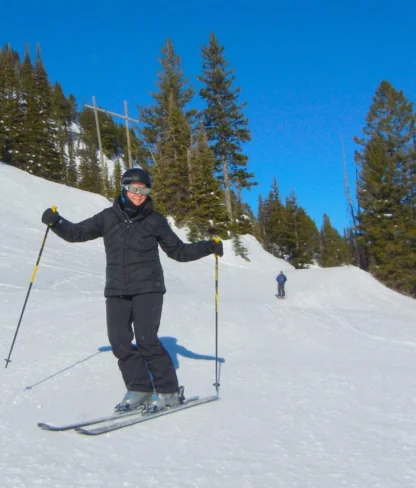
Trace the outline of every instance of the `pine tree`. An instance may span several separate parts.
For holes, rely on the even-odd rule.
[[[216,230],[216,233],[221,237],[227,237],[225,222],[227,218],[223,202],[223,196],[220,188],[220,184],[214,174],[215,158],[209,146],[205,130],[201,123],[197,130],[195,145],[192,149],[191,157],[190,180],[190,187],[188,199],[189,205],[189,211],[187,217],[188,229],[189,227],[188,240],[193,241],[205,238],[209,236],[208,229],[213,226]]]
[[[217,163],[216,169],[220,173],[224,186],[225,202],[228,216],[232,221],[233,215],[231,192],[233,185],[238,189],[251,187],[254,183],[249,180],[255,175],[247,172],[247,157],[241,152],[244,142],[250,141],[250,133],[248,127],[248,121],[242,112],[247,103],[238,104],[240,88],[234,88],[235,76],[233,71],[224,57],[224,47],[220,46],[215,35],[211,34],[208,46],[202,47],[203,73],[197,78],[205,85],[200,91],[200,95],[207,102],[207,107],[202,113],[204,123]]]
[[[324,213],[323,222],[320,233],[320,257],[319,262],[322,267],[333,267],[342,265],[347,263],[348,259],[347,257],[348,253],[346,246],[346,243],[336,229],[332,227],[330,219],[328,215]]]
[[[235,254],[236,255],[241,257],[247,261],[250,262],[248,250],[243,244],[241,238],[238,234],[233,235],[232,243],[232,247]]]
[[[239,234],[249,234],[253,235],[255,230],[256,224],[256,219],[254,214],[250,206],[246,203],[242,201],[241,197],[236,198],[235,204],[233,198],[233,207],[235,210],[235,221],[236,227],[235,231]]]
[[[36,124],[37,112],[37,106],[35,88],[34,69],[31,60],[28,47],[27,45],[21,72],[21,88],[22,108],[24,115],[24,136],[23,150],[21,156],[21,167],[26,171],[30,172],[35,163],[36,145],[36,132],[34,128]]]
[[[286,199],[286,203],[284,211],[284,217],[281,236],[281,246],[284,258],[288,260],[291,264],[297,268],[304,268],[313,263],[313,258],[317,251],[318,239],[319,234],[316,225],[303,208],[298,206],[296,196],[293,191]]]
[[[358,166],[357,197],[359,208],[359,232],[367,253],[369,269],[372,274],[386,284],[402,292],[416,295],[416,251],[414,230],[415,226],[414,210],[415,204],[415,189],[412,183],[412,176],[415,170],[415,115],[413,111],[413,104],[408,101],[402,91],[398,92],[389,82],[383,81],[378,88],[366,119],[366,125],[363,130],[364,137],[355,139],[362,149],[356,152],[356,162]]]
[[[79,175],[78,186],[80,189],[103,195],[104,190],[103,185],[103,176],[102,171],[98,157],[96,148],[92,145],[84,145],[79,151],[80,162],[79,167]]]
[[[241,188],[237,187],[237,192],[233,191],[231,193],[231,199],[233,211],[234,218],[234,222],[228,224],[228,227],[232,230],[234,234],[253,234],[254,230],[254,225],[253,225],[255,218],[252,211],[249,206],[243,201],[242,196]]]
[[[188,86],[188,80],[184,79],[180,58],[175,53],[171,41],[167,40],[162,50],[162,71],[158,76],[157,84],[159,91],[153,94],[155,105],[141,110],[141,120],[144,125],[141,131],[144,143],[155,159],[156,163],[148,156],[148,166],[152,167],[153,185],[153,194],[158,209],[173,216],[179,225],[186,220],[188,209],[187,196],[189,192],[189,156],[192,144],[192,129],[194,110],[187,110],[187,105],[193,97],[193,88]]]
[[[112,182],[112,187],[113,191],[112,198],[114,199],[120,194],[122,173],[125,171],[122,168],[119,160],[116,160],[113,171]]]
[[[52,181],[61,182],[64,177],[64,170],[59,155],[56,124],[53,118],[52,91],[41,58],[38,46],[35,68],[32,68],[28,52],[26,54],[22,70],[22,84],[26,110],[25,119],[26,144],[26,159],[25,166],[26,170],[35,175]]]
[[[32,65],[27,45],[23,64],[21,64],[17,53],[12,50],[10,46],[6,46],[4,50],[0,50],[0,119],[0,158],[13,165],[37,175],[55,181],[60,181],[70,184],[76,184],[76,167],[71,145],[72,141],[72,134],[71,127],[76,111],[74,99],[66,100],[61,87],[58,83],[52,89],[48,82],[48,78],[41,59],[38,46],[35,66]]]
[[[68,140],[68,154],[66,170],[65,179],[65,183],[69,186],[76,187],[78,183],[78,170],[76,162],[76,142],[77,136],[74,131],[74,125],[77,121],[77,107],[75,97],[71,94],[68,101],[71,115],[71,125],[69,129]]]
[[[112,117],[104,112],[98,111],[98,116],[103,153],[109,158],[113,158],[114,156],[118,155],[119,151],[119,133],[118,128]],[[96,126],[94,131],[96,135]]]
[[[22,142],[24,137],[23,114],[21,103],[20,85],[19,81],[20,61],[18,54],[12,50],[10,46],[6,45],[4,50],[0,51],[0,160],[17,167],[22,167]]]
[[[268,209],[267,200],[264,201],[261,195],[259,195],[258,199],[257,218],[254,230],[254,235],[257,239],[263,245],[264,249],[268,249],[267,248],[268,243],[266,239],[266,224],[268,217]]]
[[[114,191],[112,180],[109,173],[108,165],[105,161],[104,163],[104,167],[102,173],[102,182],[103,184],[102,189],[102,195],[109,199],[113,197]]]
[[[267,199],[267,217],[264,222],[264,231],[265,235],[264,244],[266,250],[270,252],[275,256],[280,258],[284,257],[282,252],[283,248],[282,234],[284,225],[284,207],[281,201],[277,180],[274,177],[272,186]]]
[[[189,162],[189,153],[191,145],[191,128],[184,113],[179,110],[172,97],[170,103],[168,119],[168,128],[158,146],[156,157],[159,164],[155,176],[155,192],[157,203],[165,212],[174,217],[177,225],[183,224],[186,220],[189,209],[189,200],[188,200],[190,181]]]
[[[38,117],[36,127],[38,148],[34,173],[47,179],[58,182],[62,182],[64,178],[65,169],[61,162],[59,155],[56,124],[53,117],[52,94],[52,90],[48,80],[48,76],[41,60],[40,49],[38,45],[36,64],[34,73],[35,85],[35,94],[37,102],[38,112]]]
[[[140,118],[144,126],[141,131],[145,145],[155,154],[162,140],[164,135],[168,130],[170,126],[168,119],[169,114],[169,110],[172,105],[185,114],[189,121],[195,114],[195,110],[187,110],[187,106],[194,96],[194,91],[192,86],[188,86],[189,81],[184,78],[180,57],[176,55],[171,41],[167,39],[161,51],[162,55],[160,62],[163,70],[158,74],[156,84],[159,91],[151,93],[156,103],[154,105],[144,108],[140,108]],[[154,163],[149,153],[148,158],[148,166],[152,167]]]
[[[79,174],[78,184],[80,189],[102,194],[104,190],[103,185],[103,170],[100,165],[98,157],[98,143],[96,135],[91,127],[95,127],[95,117],[93,111],[88,108],[81,112],[79,121],[80,125],[80,147],[78,150],[78,154],[80,158],[80,162],[78,170]]]
[[[66,184],[68,179],[68,175],[70,171],[69,166],[69,145],[72,144],[72,135],[71,131],[72,121],[72,114],[71,103],[65,96],[60,84],[56,83],[53,88],[52,95],[52,103],[54,115],[53,116],[56,127],[57,144],[58,144],[60,162],[64,173],[63,180]]]
[[[344,229],[344,234],[343,236],[345,244],[345,259],[342,261],[346,264],[351,264],[358,267],[360,266],[360,256],[358,251],[357,253],[357,241],[356,236],[353,229],[349,227]]]

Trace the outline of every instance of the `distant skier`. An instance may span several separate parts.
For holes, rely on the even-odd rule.
[[[171,258],[180,262],[197,260],[213,253],[219,256],[223,255],[222,241],[204,240],[192,243],[183,243],[170,227],[165,217],[153,209],[153,202],[149,195],[152,181],[149,173],[140,168],[131,168],[124,173],[121,180],[121,193],[115,200],[112,206],[79,223],[71,223],[49,208],[42,214],[42,222],[51,227],[54,233],[68,242],[83,242],[103,237],[107,263],[105,289],[108,337],[119,366],[127,391],[121,403],[116,406],[116,411],[133,409],[144,405],[159,409],[180,403],[178,381],[175,369],[171,359],[158,337],[165,287],[163,271],[159,257],[158,246]],[[138,347],[132,347],[133,331]]]
[[[277,298],[285,298],[285,284],[287,280],[287,278],[283,272],[282,270],[279,275],[276,278],[277,283],[278,287],[278,291]]]

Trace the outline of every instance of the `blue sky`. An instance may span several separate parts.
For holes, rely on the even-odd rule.
[[[244,196],[256,213],[259,194],[267,196],[273,177],[277,178],[283,200],[293,189],[299,201],[320,228],[323,213],[328,213],[333,225],[340,231],[349,224],[343,180],[341,138],[344,140],[352,187],[355,171],[353,157],[356,147],[352,137],[360,135],[374,92],[384,78],[404,92],[408,99],[416,102],[416,38],[414,26],[416,2],[409,0],[350,0],[346,2],[294,0],[290,2],[255,0],[226,1],[156,0],[149,2],[126,0],[122,2],[74,0],[70,3],[22,0],[3,4],[0,44],[8,43],[22,55],[27,42],[34,59],[36,44],[40,43],[43,60],[51,82],[60,81],[66,94],[73,93],[79,105],[90,102],[94,94],[102,107],[115,112],[123,112],[123,100],[128,100],[131,117],[138,117],[137,105],[149,105],[159,64],[160,50],[166,38],[171,39],[185,71],[197,92],[200,86],[195,78],[201,71],[200,47],[208,42],[210,33],[214,32],[225,49],[225,56],[236,72],[236,83],[241,89],[241,101],[248,101],[246,111],[253,140],[245,146],[245,152],[249,157],[249,170],[255,173],[258,185]]]

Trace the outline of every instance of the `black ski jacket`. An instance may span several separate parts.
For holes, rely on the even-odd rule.
[[[166,292],[164,277],[159,255],[158,244],[170,258],[180,262],[193,261],[212,254],[212,241],[201,241],[187,244],[183,243],[170,227],[165,217],[153,209],[153,202],[149,197],[138,215],[130,219],[120,205],[119,197],[114,202],[113,206],[104,210],[90,218],[78,223],[72,223],[60,216],[60,220],[52,229],[55,234],[69,242],[83,242],[103,237],[106,255],[106,282],[104,295],[107,297],[116,296]]]

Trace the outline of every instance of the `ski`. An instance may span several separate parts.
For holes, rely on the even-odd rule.
[[[134,411],[122,413],[118,413],[106,416],[90,419],[85,420],[64,425],[55,425],[48,423],[40,422],[37,424],[42,430],[55,431],[60,431],[73,430],[73,429],[89,425],[92,425],[104,422],[132,416],[135,415],[142,415],[142,410],[134,410]]]
[[[98,435],[111,432],[123,428],[143,422],[166,415],[193,407],[215,401],[220,398],[217,396],[207,396],[209,397],[198,398],[200,397],[191,398],[176,406],[152,413],[144,413],[137,417],[123,420],[119,422],[117,420],[106,425],[90,428],[76,427],[75,429],[79,434],[90,435]]]

